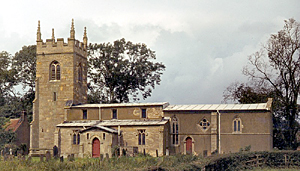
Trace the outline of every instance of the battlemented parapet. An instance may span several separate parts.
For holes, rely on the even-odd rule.
[[[44,55],[56,53],[72,53],[74,52],[85,57],[87,56],[87,40],[86,27],[84,30],[83,42],[79,42],[81,41],[75,39],[74,21],[72,19],[72,24],[70,34],[70,38],[67,39],[67,43],[66,41],[65,43],[63,38],[59,38],[55,39],[54,34],[54,29],[52,29],[52,38],[50,39],[46,39],[45,43],[41,38],[41,36],[40,21],[38,25],[37,36],[37,55]]]

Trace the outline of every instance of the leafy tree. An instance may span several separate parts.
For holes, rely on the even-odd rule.
[[[9,119],[2,117],[0,117],[0,138],[1,136],[0,141],[0,149],[4,149],[2,148],[7,144],[8,144],[12,143],[15,139],[15,133],[9,130],[10,131],[5,131],[6,125],[9,121]]]
[[[139,95],[141,95],[143,99],[149,97],[156,84],[159,85],[161,80],[162,71],[164,71],[166,66],[161,63],[155,62],[156,57],[155,52],[151,50],[144,44],[133,44],[132,42],[121,39],[116,41],[113,43],[91,44],[89,47],[89,88],[90,92],[89,95],[89,102],[116,103],[129,102],[131,97],[135,101],[140,100]]]
[[[16,73],[16,71],[12,69],[12,57],[8,52],[4,51],[0,52],[0,93],[1,97],[5,97],[9,95],[10,93],[14,93],[12,87],[17,84],[17,81],[15,77]],[[2,100],[4,99],[0,100],[0,103],[4,101]]]
[[[15,76],[17,76],[18,81],[22,84],[24,89],[27,88],[28,88],[28,92],[34,92],[35,83],[36,73],[36,45],[31,45],[27,46],[23,46],[21,50],[15,54],[12,60],[13,60],[12,67],[19,73]]]
[[[279,124],[274,127],[279,126],[282,131],[281,138],[283,138],[283,142],[287,142],[286,146],[294,149],[298,146],[296,134],[298,132],[299,124],[296,119],[299,117],[299,111],[297,103],[300,87],[300,55],[299,51],[300,45],[300,24],[293,19],[285,20],[284,28],[276,34],[272,34],[270,38],[264,46],[257,52],[249,56],[249,64],[244,68],[243,73],[250,78],[253,86],[247,94],[256,96],[263,95],[258,90],[266,89],[268,93],[272,93],[276,100],[276,107],[273,114],[274,118],[279,120]],[[259,93],[254,95],[253,92]],[[248,98],[245,96],[239,96],[242,97]],[[239,101],[243,103],[243,100]]]

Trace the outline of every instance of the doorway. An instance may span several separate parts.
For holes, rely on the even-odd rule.
[[[192,138],[191,137],[187,137],[186,140],[186,154],[191,155],[192,153]]]
[[[100,157],[100,140],[98,138],[94,138],[92,142],[92,157],[95,158]]]

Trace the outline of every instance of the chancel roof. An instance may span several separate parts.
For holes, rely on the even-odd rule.
[[[205,104],[199,105],[201,104],[191,105],[170,105],[165,108],[164,111],[215,111],[220,110],[218,111],[223,111],[246,110],[270,110],[270,107],[268,103],[259,103],[255,104]]]

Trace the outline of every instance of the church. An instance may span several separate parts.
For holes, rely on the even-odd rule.
[[[128,155],[133,156],[139,153],[145,153],[155,156],[186,154],[208,156],[215,153],[221,154],[235,152],[250,146],[252,151],[267,151],[273,149],[272,116],[271,110],[272,98],[265,103],[251,104],[204,104],[182,105],[172,105],[167,102],[147,103],[94,104],[87,104],[87,72],[88,68],[87,59],[87,49],[88,41],[86,27],[84,30],[82,42],[75,39],[74,21],[72,20],[69,39],[65,42],[63,38],[55,38],[53,29],[51,39],[42,40],[40,22],[38,22],[36,45],[36,92],[33,104],[33,120],[30,125],[30,155],[40,155],[48,152],[52,153],[56,148],[58,155],[66,157],[70,155],[77,157],[110,157],[114,155]]]

